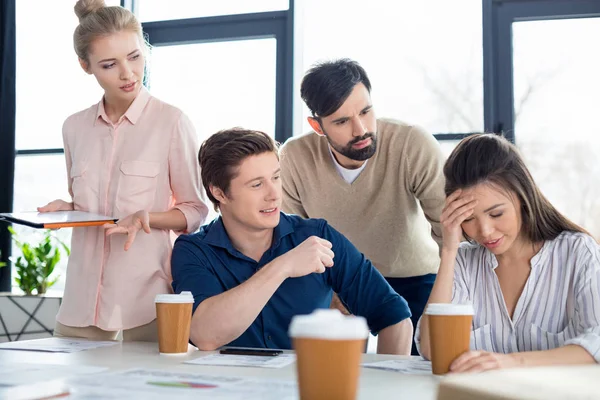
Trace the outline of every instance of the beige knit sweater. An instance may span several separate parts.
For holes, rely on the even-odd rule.
[[[377,130],[377,150],[358,177],[350,185],[340,176],[329,153],[327,139],[312,132],[305,135],[289,139],[281,149],[281,161],[283,185],[283,210],[288,213],[297,214],[306,218],[324,218],[335,228],[346,236],[375,266],[386,277],[412,277],[437,272],[439,265],[439,247],[441,243],[441,228],[439,220],[444,201],[443,155],[435,138],[418,127],[387,119],[378,119]]]

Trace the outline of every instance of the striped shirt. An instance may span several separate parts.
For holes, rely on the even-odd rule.
[[[459,247],[455,268],[452,303],[473,303],[474,313],[471,337],[471,350],[481,350],[500,353],[546,350],[572,344],[581,345],[600,363],[600,246],[589,235],[571,232],[563,232],[556,239],[545,242],[542,248],[531,260],[531,271],[514,311],[512,320],[508,314],[497,276],[493,270],[499,265],[494,255],[481,245],[464,243]],[[415,339],[419,347],[420,320],[416,330]]]

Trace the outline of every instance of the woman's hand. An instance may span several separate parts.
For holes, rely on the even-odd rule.
[[[457,249],[462,239],[462,231],[461,224],[472,215],[477,202],[472,195],[465,196],[461,196],[463,190],[459,189],[447,197],[440,219],[442,227],[443,247],[447,249],[453,250]]]
[[[41,207],[37,207],[37,211],[41,213],[47,212],[66,211],[73,211],[74,207],[73,203],[64,201],[59,199],[57,199]]]
[[[150,222],[150,217],[148,211],[141,210],[125,218],[121,219],[115,224],[106,224],[102,226],[106,229],[106,236],[109,236],[113,234],[127,234],[128,237],[123,250],[127,251],[133,243],[138,232],[143,229],[147,234],[151,233]]]
[[[518,367],[519,365],[517,359],[510,354],[505,354],[481,351],[469,351],[462,354],[451,363],[450,368],[450,373],[475,372],[481,372],[496,369]]]

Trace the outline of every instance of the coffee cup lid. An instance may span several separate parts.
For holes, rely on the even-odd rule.
[[[194,303],[194,297],[190,291],[184,291],[179,294],[160,294],[156,295],[155,299],[155,303]]]
[[[343,316],[340,311],[335,309],[319,309],[308,315],[298,315],[293,317],[288,333],[290,337],[317,338],[332,340],[341,340],[364,339],[368,337],[369,330],[366,321],[363,317],[351,316]]]
[[[463,304],[441,303],[432,303],[427,306],[424,314],[429,315],[474,315],[474,310],[472,304]]]

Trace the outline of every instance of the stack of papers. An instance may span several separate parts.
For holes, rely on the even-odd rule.
[[[121,343],[117,341],[92,341],[83,339],[65,338],[56,338],[52,338],[23,341],[19,341],[3,343],[0,344],[0,350],[19,350],[30,351],[71,353],[81,351],[110,346],[114,346]]]
[[[406,374],[432,374],[431,362],[429,361],[417,359],[405,359],[403,360],[390,360],[366,363],[362,363],[362,367],[399,372]]]
[[[70,399],[88,399],[96,396],[103,399],[142,399],[146,400],[185,399],[205,399],[218,400],[241,399],[276,400],[297,400],[297,382],[292,381],[197,374],[151,369],[136,368],[124,371],[105,373],[70,379],[69,383],[72,388]]]
[[[9,386],[24,385],[38,382],[70,377],[78,375],[99,373],[109,369],[104,367],[86,366],[79,365],[75,366],[46,364],[2,363],[0,366],[0,386]]]
[[[0,399],[13,400],[26,400],[49,399],[61,398],[70,394],[72,389],[63,381],[48,381],[18,386],[12,386],[6,387],[0,386]]]
[[[224,366],[258,367],[265,368],[281,368],[291,364],[296,360],[296,356],[293,354],[281,354],[277,356],[251,356],[235,355],[214,354],[187,361],[184,363],[199,365]]]

